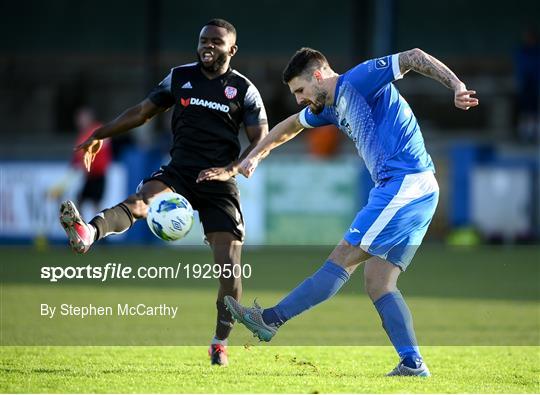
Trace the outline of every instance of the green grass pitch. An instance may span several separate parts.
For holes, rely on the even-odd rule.
[[[121,262],[130,266],[212,262],[209,251],[159,248],[135,249],[102,247],[83,257],[75,256],[64,249],[53,248],[40,252],[19,248],[0,248],[1,276],[1,307],[0,392],[111,393],[135,392],[218,393],[344,393],[536,393],[540,392],[540,256],[537,247],[507,248],[449,249],[438,246],[424,246],[418,254],[412,266],[400,279],[400,286],[413,312],[418,337],[433,376],[427,379],[383,377],[398,361],[381,327],[378,316],[363,290],[361,273],[356,273],[338,296],[284,325],[271,345],[256,343],[244,327],[237,326],[231,337],[230,367],[218,368],[209,366],[206,350],[215,324],[214,306],[217,280],[140,280],[100,283],[93,281],[73,281],[51,284],[39,279],[39,268],[44,265],[103,265],[109,262]],[[332,247],[246,249],[242,262],[252,264],[254,276],[244,282],[244,303],[258,297],[261,304],[270,306],[320,265]],[[101,317],[51,320],[39,317],[39,303],[111,303],[115,302],[176,303],[180,306],[179,319]]]
[[[230,352],[233,363],[227,368],[210,367],[206,359],[206,347],[9,347],[2,350],[2,373],[0,377],[1,392],[102,393],[275,393],[468,393],[536,393],[540,391],[539,382],[538,347],[426,347],[423,352],[430,363],[433,376],[427,379],[417,378],[386,378],[381,375],[395,363],[394,351],[389,347],[357,347],[335,346],[295,347],[273,346],[253,347],[233,347]]]

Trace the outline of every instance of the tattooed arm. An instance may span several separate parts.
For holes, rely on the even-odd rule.
[[[455,106],[461,109],[466,110],[479,104],[478,99],[470,96],[475,94],[476,92],[472,90],[468,90],[463,82],[444,64],[432,56],[417,48],[399,53],[399,64],[401,73],[404,74],[411,70],[415,71],[421,74],[436,80],[448,88],[454,91],[454,100]]]

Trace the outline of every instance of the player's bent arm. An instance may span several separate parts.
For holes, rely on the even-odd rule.
[[[103,144],[103,139],[117,135],[139,126],[143,124],[157,114],[167,109],[157,106],[147,98],[137,105],[126,110],[114,120],[97,129],[87,140],[75,147],[75,151],[80,150],[84,152],[83,159],[84,167],[90,172],[91,165]]]
[[[299,112],[287,118],[275,126],[268,134],[250,153],[239,165],[238,171],[246,177],[250,177],[253,173],[258,165],[259,162],[269,154],[271,150],[288,141],[293,138],[305,128],[299,121]]]
[[[456,107],[466,110],[479,104],[478,99],[470,96],[476,93],[475,91],[467,90],[466,85],[442,62],[418,48],[416,48],[399,53],[399,65],[401,74],[405,74],[411,70],[436,80],[448,88],[454,91],[454,100]]]
[[[167,109],[158,106],[148,99],[146,99],[138,104],[126,110],[115,119],[112,121],[99,128],[94,132],[92,137],[97,140],[101,140],[106,138],[113,137],[129,130],[140,126],[149,121],[153,117],[159,113],[166,111]]]
[[[401,74],[405,74],[411,70],[439,81],[449,89],[455,90],[465,85],[449,68],[437,59],[418,48],[416,48],[399,53],[399,63]]]
[[[304,129],[304,127],[299,120],[299,112],[290,116],[276,125],[260,143],[253,149],[248,158],[255,158],[258,160],[265,158],[270,152],[270,151],[279,146],[292,139]]]
[[[248,140],[250,143],[242,153],[237,161],[231,163],[228,167],[231,172],[234,175],[238,174],[238,169],[239,165],[252,151],[268,134],[268,125],[266,122],[265,124],[245,126],[245,129]]]
[[[245,126],[247,136],[250,142],[250,144],[242,153],[238,160],[234,161],[225,167],[215,167],[202,170],[197,177],[197,182],[209,181],[210,180],[225,181],[241,172],[241,164],[244,160],[268,133],[268,125],[264,124]]]

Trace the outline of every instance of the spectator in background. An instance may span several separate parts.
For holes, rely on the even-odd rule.
[[[521,44],[516,52],[514,61],[517,84],[518,126],[519,139],[524,142],[531,143],[538,143],[540,134],[540,119],[539,115],[540,103],[540,44],[538,38],[538,33],[534,28],[529,28],[523,32]]]
[[[315,128],[307,134],[307,138],[309,153],[316,158],[321,159],[329,159],[337,154],[339,147],[340,137],[339,132],[336,127],[331,125]]]
[[[78,205],[92,204],[92,211],[96,211],[99,206],[104,194],[106,175],[107,170],[112,160],[112,147],[108,141],[104,141],[103,147],[96,156],[89,172],[84,171],[83,152],[79,151],[74,152],[69,169],[64,178],[49,191],[50,198],[59,199],[69,189],[78,177],[84,177],[82,187],[77,196]],[[78,132],[77,136],[76,145],[79,145],[88,139],[96,129],[102,125],[96,118],[93,109],[85,106],[79,108],[75,113],[74,118],[74,122]]]

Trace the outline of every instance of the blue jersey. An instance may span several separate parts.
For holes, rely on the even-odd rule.
[[[402,77],[399,67],[398,54],[364,62],[338,77],[333,106],[326,106],[321,113],[316,115],[307,107],[300,112],[300,123],[307,128],[333,124],[349,136],[355,144],[359,154],[363,159],[375,183],[395,176],[422,172],[429,170],[434,171],[434,165],[425,147],[418,123],[409,105],[391,82]]]

